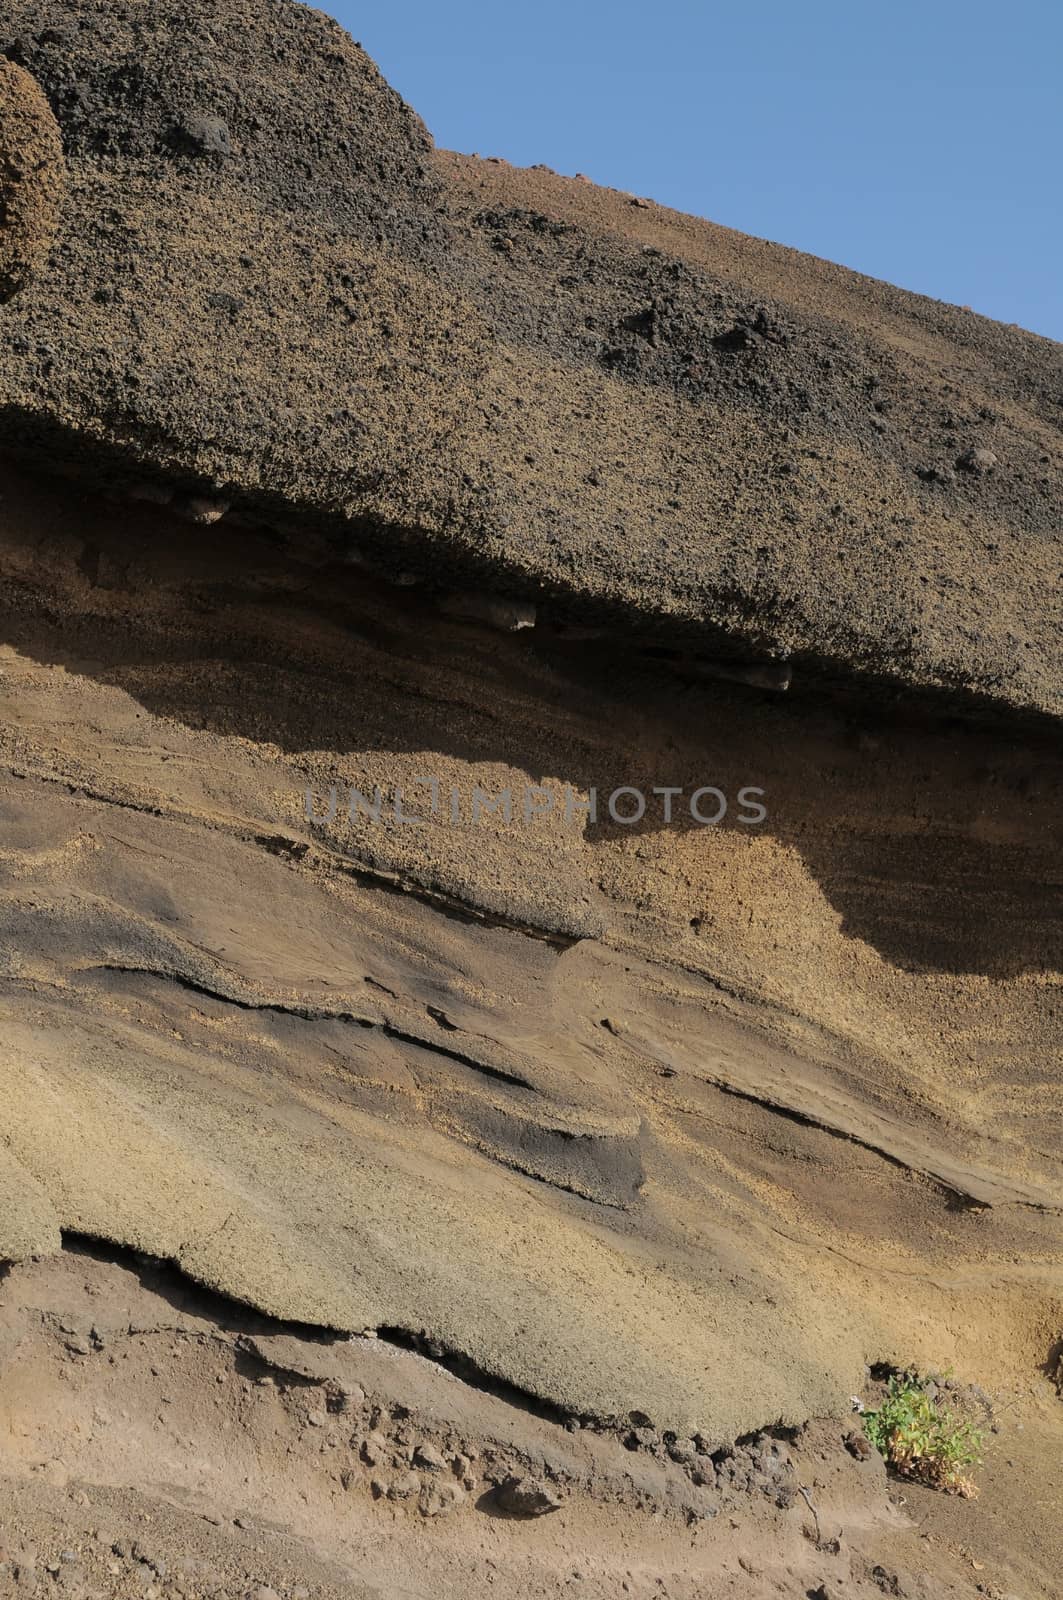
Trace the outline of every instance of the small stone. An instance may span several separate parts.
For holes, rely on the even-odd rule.
[[[558,1494],[542,1479],[529,1476],[512,1475],[506,1478],[495,1490],[495,1500],[500,1509],[513,1516],[526,1517],[537,1517],[559,1509],[562,1503]]]
[[[429,1442],[421,1442],[416,1446],[413,1456],[414,1465],[424,1470],[441,1473],[446,1470],[447,1464],[444,1455]]]
[[[995,469],[999,463],[998,458],[992,450],[982,447],[968,449],[958,457],[956,464],[959,469],[978,475],[984,475]]]
[[[268,1585],[259,1585],[251,1591],[251,1600],[280,1600],[280,1597],[275,1589]]]
[[[421,1480],[415,1472],[409,1471],[393,1480],[387,1491],[388,1498],[392,1500],[407,1499],[418,1493],[421,1487]]]
[[[65,1342],[65,1347],[72,1355],[81,1356],[87,1356],[91,1351],[91,1347],[88,1341],[79,1335],[68,1338]]]
[[[207,294],[207,304],[213,309],[225,312],[231,315],[235,315],[243,309],[244,301],[239,298],[224,291],[218,291]]]
[[[694,1441],[688,1438],[678,1438],[668,1442],[666,1446],[668,1454],[672,1460],[683,1464],[687,1464],[693,1461],[697,1454]]]
[[[465,1502],[465,1492],[457,1483],[450,1481],[426,1483],[422,1488],[419,1503],[419,1508],[423,1516],[430,1517],[450,1514]]]
[[[342,1384],[331,1391],[328,1400],[329,1410],[339,1415],[346,1415],[362,1406],[365,1400],[364,1390],[358,1384]]]
[[[386,1460],[390,1454],[390,1450],[387,1440],[378,1431],[369,1434],[363,1442],[361,1448],[362,1459],[370,1466],[377,1466]]]
[[[308,1425],[312,1427],[324,1427],[327,1423],[327,1418],[324,1412],[315,1409],[308,1414],[306,1420]]]
[[[194,115],[184,120],[179,126],[178,133],[197,150],[203,153],[227,157],[231,155],[233,150],[231,134],[227,124],[220,118],[204,115]]]
[[[230,509],[230,502],[204,496],[192,496],[181,502],[178,508],[180,512],[186,519],[201,525],[213,525],[222,519]]]

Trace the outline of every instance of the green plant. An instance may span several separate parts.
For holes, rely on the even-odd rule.
[[[964,1470],[978,1462],[982,1440],[980,1432],[970,1424],[957,1418],[931,1395],[925,1381],[910,1373],[891,1376],[880,1407],[862,1414],[866,1435],[895,1472],[946,1492],[972,1498],[978,1490]]]

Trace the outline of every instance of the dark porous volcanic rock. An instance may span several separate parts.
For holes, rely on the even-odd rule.
[[[153,0],[116,9],[97,0],[7,0],[0,22],[0,50],[39,81],[61,126],[71,178],[52,264],[0,319],[0,444],[94,471],[165,478],[310,538],[313,528],[388,574],[451,582],[458,571],[552,616],[705,641],[714,651],[792,657],[798,686],[823,671],[991,700],[1001,707],[1060,711],[1060,348],[1048,341],[592,184],[434,152],[424,128],[334,21],[286,0]]]
[[[428,133],[338,24],[289,0],[160,3],[116,8],[89,0],[14,0],[0,10],[0,48],[41,84],[60,123],[71,182],[51,269],[4,319],[0,334],[0,442],[101,474],[106,451],[114,471],[181,479],[190,492],[233,501],[259,496],[286,508],[440,528],[452,477],[447,444],[467,399],[452,374],[475,379],[477,318],[439,275],[447,239]]]
[[[184,182],[160,197],[160,204],[174,207],[180,189],[223,195],[223,184],[241,192],[246,206],[268,211],[305,211],[333,230],[417,252],[438,202],[439,181],[429,169],[431,142],[422,124],[337,23],[290,0],[154,0],[116,5],[94,0],[6,0],[0,18],[2,52],[38,79],[61,125],[66,153],[79,168],[159,177],[175,172]],[[232,220],[218,214],[220,232]]]

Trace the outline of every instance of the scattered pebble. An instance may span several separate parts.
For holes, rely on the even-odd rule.
[[[378,1432],[373,1432],[368,1435],[362,1443],[361,1452],[363,1460],[370,1466],[377,1466],[389,1458],[391,1451],[387,1440]]]
[[[506,1477],[495,1491],[495,1503],[509,1515],[528,1518],[540,1516],[559,1509],[562,1502],[556,1491],[541,1478],[519,1475]]]
[[[222,519],[231,508],[228,501],[201,496],[193,496],[178,502],[177,507],[181,515],[188,520],[201,525],[213,525]]]
[[[428,1482],[422,1486],[419,1502],[419,1509],[426,1518],[450,1514],[461,1506],[466,1498],[466,1492],[454,1481]]]
[[[978,475],[986,474],[994,470],[999,464],[998,457],[992,450],[982,447],[977,447],[969,449],[959,456],[956,463],[957,467],[964,471]]]
[[[176,135],[199,153],[213,155],[225,158],[233,154],[233,146],[231,132],[226,122],[220,118],[208,115],[191,115],[180,121],[175,128]]]
[[[387,1497],[391,1500],[397,1500],[409,1498],[418,1493],[421,1487],[421,1480],[415,1472],[411,1471],[397,1476],[387,1488]]]

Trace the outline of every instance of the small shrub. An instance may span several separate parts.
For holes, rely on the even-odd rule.
[[[923,1381],[911,1373],[892,1376],[879,1409],[863,1413],[866,1435],[891,1467],[900,1475],[950,1493],[973,1499],[978,1490],[964,1470],[978,1462],[982,1439],[979,1430],[955,1417],[929,1394]]]

